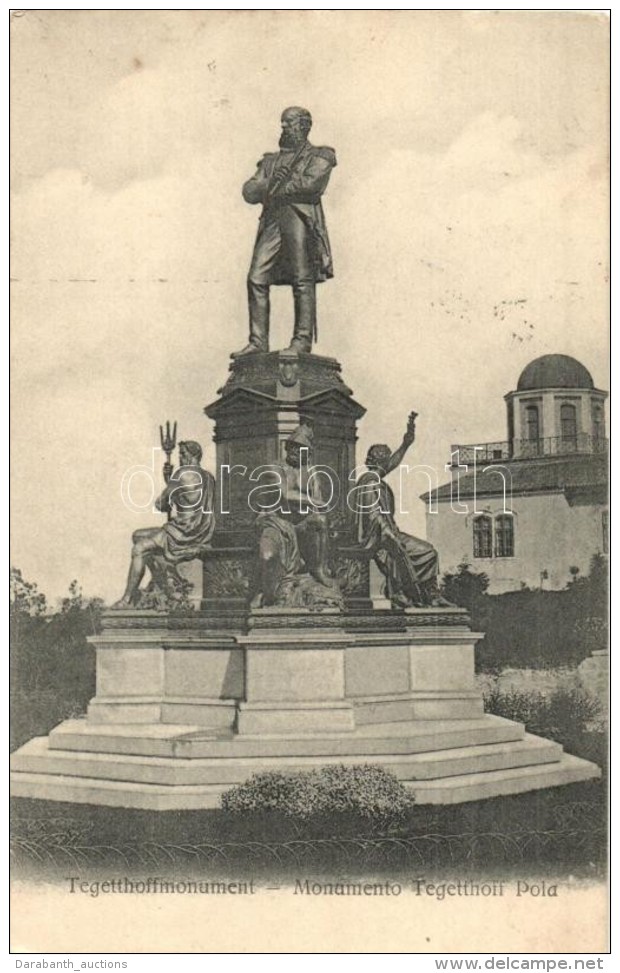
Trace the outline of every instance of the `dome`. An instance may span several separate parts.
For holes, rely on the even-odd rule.
[[[548,354],[535,359],[527,365],[520,375],[517,386],[517,391],[551,388],[568,388],[593,389],[594,385],[592,377],[588,370],[577,360],[569,356],[558,354]]]

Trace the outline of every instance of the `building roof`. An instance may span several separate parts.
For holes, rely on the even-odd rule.
[[[548,354],[535,359],[527,365],[520,375],[517,386],[517,391],[522,391],[551,388],[567,388],[594,389],[594,384],[591,374],[579,361],[569,356],[560,354]]]
[[[506,477],[506,487],[514,495],[547,492],[564,492],[569,502],[578,498],[583,502],[601,503],[605,501],[608,481],[606,454],[584,454],[569,457],[505,461],[483,469],[479,468],[476,473],[470,472],[459,477],[459,496],[461,500],[474,498],[474,480],[476,497],[501,496],[503,492],[503,483],[498,471],[508,470],[511,478]],[[451,482],[440,485],[435,494],[438,500],[449,500],[451,495]],[[430,495],[427,491],[421,498],[427,502]]]

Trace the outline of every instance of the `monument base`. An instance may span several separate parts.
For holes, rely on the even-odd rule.
[[[50,737],[33,739],[16,753],[11,785],[14,796],[69,802],[157,810],[205,809],[220,807],[221,793],[255,773],[269,771],[302,771],[329,764],[375,764],[395,774],[422,804],[451,804],[572,783],[597,776],[597,768],[588,762],[563,753],[561,746],[524,733],[519,725],[487,715],[478,721],[446,721],[430,728],[426,721],[377,725],[374,733],[326,737],[318,734],[298,740],[288,738],[284,747],[282,739],[255,737],[252,749],[221,739],[211,740],[214,757],[178,756],[178,743],[206,744],[188,728],[181,734],[170,729],[170,736],[137,736],[135,726],[118,726],[116,737],[90,732],[77,721],[67,721]],[[137,755],[136,750],[161,751],[166,742],[171,756]],[[449,740],[464,744],[442,750],[436,748]],[[476,739],[502,741],[491,743],[474,743]],[[68,749],[57,749],[61,740]],[[117,752],[126,746],[130,753]]]
[[[216,808],[224,791],[258,772],[307,770],[327,764],[375,764],[395,774],[422,804],[457,803],[581,781],[600,775],[595,765],[564,753],[560,745],[525,733],[523,725],[483,713],[482,699],[474,684],[474,646],[481,636],[470,631],[463,611],[447,608],[391,612],[389,631],[383,612],[348,613],[264,609],[248,615],[236,631],[217,629],[217,621],[204,612],[175,617],[152,611],[113,612],[105,616],[102,635],[93,638],[97,653],[97,693],[84,719],[65,721],[46,737],[32,740],[12,756],[11,788],[13,796],[156,810]]]

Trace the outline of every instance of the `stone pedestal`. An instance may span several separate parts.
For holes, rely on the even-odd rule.
[[[67,720],[44,738],[32,740],[12,756],[12,792],[17,796],[161,810],[218,807],[222,791],[261,770],[297,771],[332,763],[377,764],[397,775],[422,803],[455,803],[588,779],[600,773],[592,764],[564,754],[560,745],[527,735],[522,725],[485,714],[474,684],[474,648],[481,635],[471,631],[467,615],[460,608],[393,610],[383,591],[383,578],[358,541],[347,494],[355,467],[356,422],[365,413],[342,380],[340,365],[332,358],[278,352],[250,355],[234,361],[218,399],[204,410],[215,422],[218,473],[217,526],[203,564],[194,561],[180,569],[193,584],[190,611],[172,615],[155,611],[114,611],[104,616],[102,633],[92,639],[97,654],[97,690],[84,720]],[[284,457],[284,442],[302,420],[314,428],[314,464],[328,468],[336,493],[329,523],[332,574],[343,596],[344,610],[248,609],[255,586],[255,516],[248,502],[252,471]],[[202,598],[196,576],[202,572]]]
[[[285,442],[302,421],[312,427],[314,438],[312,462],[326,497],[333,491],[329,514],[331,568],[348,605],[355,608],[390,607],[378,591],[370,595],[370,564],[357,545],[355,515],[347,500],[354,483],[349,477],[356,467],[357,422],[366,411],[353,397],[351,389],[343,382],[340,364],[331,357],[283,352],[246,356],[231,362],[229,379],[219,391],[219,398],[204,409],[208,417],[214,421],[218,477],[216,507],[216,527],[211,555],[205,560],[202,610],[220,614],[244,609],[256,586],[256,538],[254,528],[256,513],[249,499],[259,482],[252,474],[267,464],[285,460]]]
[[[354,701],[358,723],[416,719],[430,720],[441,719],[475,718],[484,712],[481,697],[474,687],[474,645],[483,636],[458,628],[427,628],[412,624],[401,636],[394,636],[388,642],[379,634],[370,633],[358,636],[347,657],[347,679],[348,693]],[[436,609],[420,609],[406,613],[413,623],[425,618],[436,618]]]
[[[420,609],[408,611],[316,612],[269,609],[228,617],[225,629],[211,612],[175,616],[154,612],[113,612],[104,617],[103,633],[93,639],[97,655],[97,693],[84,720],[67,720],[46,737],[31,741],[12,756],[12,792],[17,796],[160,810],[218,807],[222,791],[261,770],[297,771],[332,763],[375,763],[397,775],[422,803],[455,803],[588,779],[599,773],[592,764],[564,754],[560,745],[525,734],[522,725],[484,714],[480,695],[474,689],[473,651],[480,635],[471,631],[460,609]]]
[[[192,630],[170,630],[168,614],[151,611],[126,611],[111,614],[102,634],[91,639],[96,649],[96,676],[97,694],[87,708],[88,721],[95,723],[188,723],[203,726],[232,728],[235,718],[235,701],[244,697],[243,653],[232,638],[219,634],[197,636]]]
[[[366,410],[355,401],[341,376],[341,367],[335,359],[315,355],[297,354],[282,351],[258,355],[248,355],[232,362],[228,381],[219,391],[219,398],[205,408],[206,415],[214,420],[217,469],[225,472],[219,479],[217,505],[218,517],[216,546],[231,547],[246,544],[255,516],[248,503],[248,494],[257,483],[249,479],[252,471],[262,466],[284,458],[284,446],[287,439],[302,421],[309,423],[314,431],[313,465],[330,469],[336,491],[332,521],[343,531],[353,526],[353,515],[347,503],[347,493],[353,485],[348,475],[355,469],[356,424]]]
[[[289,633],[280,629],[251,631],[238,639],[245,652],[245,699],[240,703],[236,727],[239,735],[260,734],[280,734],[296,736],[307,733],[353,731],[355,726],[352,702],[346,698],[345,673],[345,650],[350,641],[344,632],[316,628],[309,631],[299,631],[293,644]]]

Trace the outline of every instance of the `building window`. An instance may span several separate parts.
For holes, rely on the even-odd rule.
[[[525,408],[525,420],[527,447],[527,455],[535,455],[539,452],[540,444],[540,432],[539,411],[538,406],[532,405]]]
[[[537,406],[528,406],[525,411],[526,413],[526,421],[527,439],[530,441],[535,441],[539,439],[539,411]]]
[[[514,556],[514,521],[512,515],[506,514],[496,516],[495,523],[495,556],[499,558]]]
[[[577,440],[576,409],[574,405],[568,404],[562,404],[560,411],[560,418],[562,445],[564,449],[572,450],[576,450]]]
[[[481,514],[476,517],[473,522],[473,557],[478,558],[511,558],[515,556],[515,524],[513,514],[509,513],[497,514],[494,519],[491,515]]]
[[[604,555],[609,553],[609,511],[602,511],[602,546]]]
[[[599,404],[593,405],[593,437],[596,442],[599,442],[605,438],[605,428],[603,407]]]
[[[492,521],[490,516],[482,515],[475,518],[473,525],[473,554],[475,558],[492,558]]]

